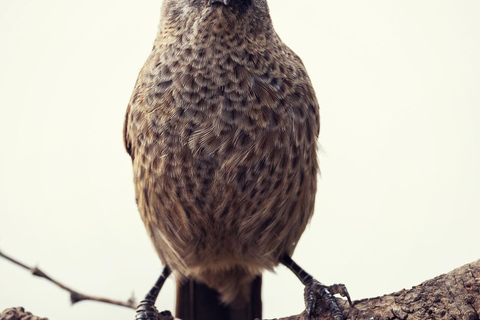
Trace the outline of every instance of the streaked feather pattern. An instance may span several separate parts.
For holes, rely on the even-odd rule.
[[[125,144],[133,162],[136,199],[143,222],[162,261],[167,264],[179,275],[196,279],[219,291],[226,303],[236,303],[246,299],[246,289],[255,277],[266,269],[271,269],[279,263],[279,257],[286,253],[291,254],[313,212],[317,173],[316,140],[319,130],[319,113],[314,91],[302,62],[280,39],[273,29],[265,0],[253,0],[251,5],[245,7],[207,6],[184,3],[202,3],[207,1],[165,0],[159,32],[152,51],[139,75],[127,111],[124,130]]]

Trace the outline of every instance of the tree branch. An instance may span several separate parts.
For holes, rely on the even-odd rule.
[[[48,318],[43,318],[35,316],[31,313],[30,312],[26,312],[23,307],[16,307],[18,308],[13,308],[5,309],[0,315],[0,320],[48,320]]]
[[[28,270],[34,275],[45,279],[51,282],[57,286],[70,293],[70,297],[72,304],[82,301],[86,301],[87,300],[101,302],[121,306],[129,308],[135,309],[137,304],[133,296],[125,302],[101,297],[97,297],[81,293],[65,285],[58,281],[53,279],[40,269],[36,267],[30,267],[7,255],[0,251],[0,256],[23,268]]]
[[[354,301],[354,306],[350,307],[345,299],[337,298],[337,303],[342,311],[345,320],[412,320],[425,319],[429,320],[444,319],[480,320],[480,260],[479,260],[425,282],[417,286],[379,297]],[[35,275],[46,279],[69,292],[73,303],[85,300],[98,301],[131,308],[135,308],[136,304],[132,298],[125,302],[85,295],[78,292],[54,280],[36,267],[31,268],[6,255],[0,251],[0,256],[30,271]],[[320,307],[315,318],[309,320],[331,320],[329,313]],[[305,313],[301,314],[273,320],[306,320]],[[0,320],[14,320],[25,318],[4,317],[4,312],[20,312],[16,309],[6,309],[0,316]],[[158,320],[172,320],[171,316],[160,314]]]
[[[480,320],[480,260],[477,261],[456,269],[447,274],[436,277],[410,289],[406,289],[384,296],[355,301],[353,308],[343,299],[338,298],[337,303],[342,310],[345,320],[390,320],[445,319]],[[275,320],[305,320],[303,313],[298,315]],[[316,320],[330,319],[328,312],[321,310]]]

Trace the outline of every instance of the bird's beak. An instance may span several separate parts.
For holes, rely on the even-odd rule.
[[[208,3],[210,5],[217,3],[221,3],[225,5],[229,5],[231,2],[231,0],[209,0]]]

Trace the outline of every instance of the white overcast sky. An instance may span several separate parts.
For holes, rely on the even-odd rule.
[[[345,282],[354,299],[376,296],[411,286],[480,258],[480,168],[480,2],[476,0],[270,0],[270,7],[275,26],[282,39],[303,58],[316,89],[321,108],[321,177],[315,216],[299,244],[294,259],[324,283]],[[102,0],[0,0],[0,249],[31,265],[38,265],[54,277],[83,292],[125,300],[133,292],[140,299],[155,281],[161,267],[144,230],[135,206],[130,161],[122,146],[122,125],[125,109],[138,73],[151,48],[156,33],[161,0]],[[133,319],[133,310],[87,302],[70,307],[66,293],[4,260],[0,260],[0,309],[21,305],[36,314],[54,319]],[[303,287],[285,268],[279,267],[276,274],[266,274],[264,278],[264,314],[267,319],[301,312],[303,306]],[[157,304],[160,309],[172,308],[174,303],[174,281],[169,280]]]

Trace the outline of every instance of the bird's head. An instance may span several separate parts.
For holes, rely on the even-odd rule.
[[[161,28],[182,28],[184,32],[191,33],[215,31],[220,24],[230,29],[234,28],[236,32],[244,31],[248,33],[256,32],[263,33],[271,29],[271,20],[267,3],[267,0],[164,0],[162,10]]]

